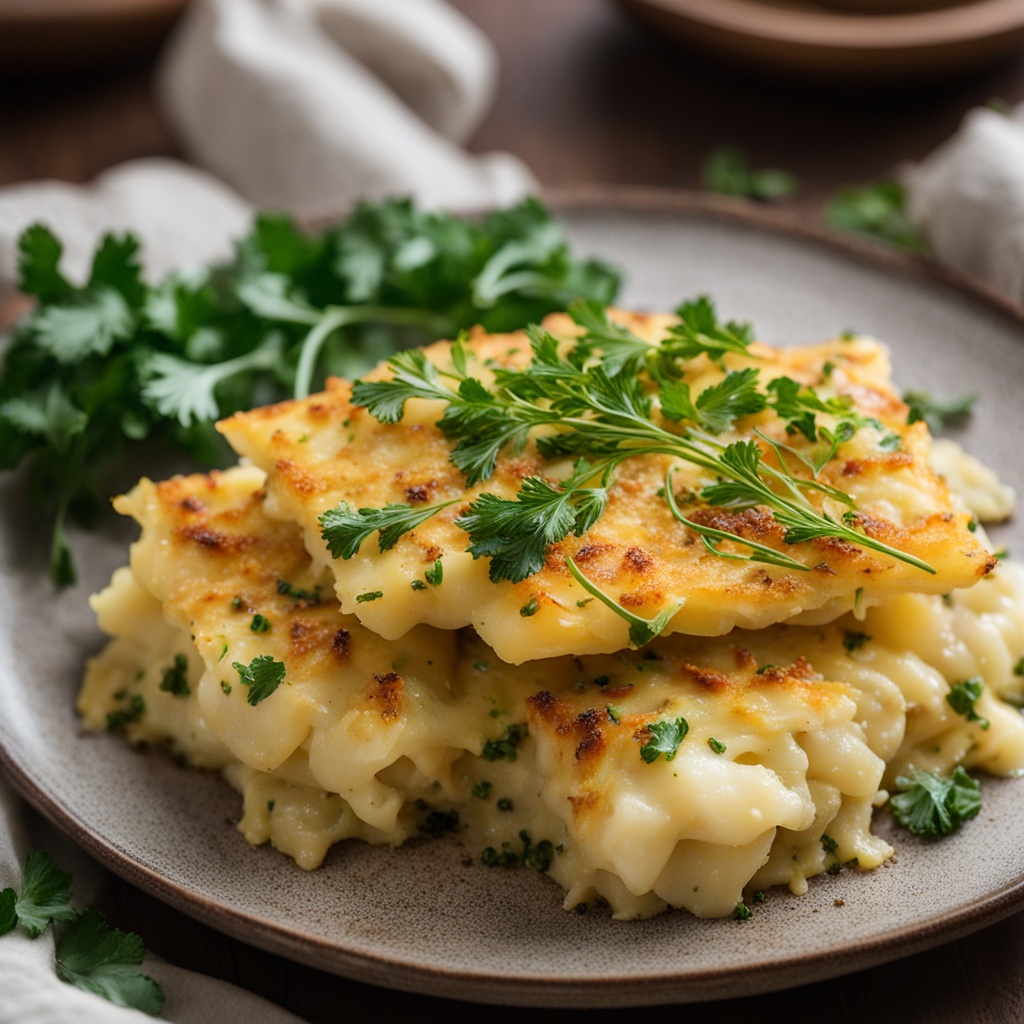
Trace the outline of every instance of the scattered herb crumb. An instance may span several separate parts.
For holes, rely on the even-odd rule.
[[[688,731],[688,724],[685,718],[678,717],[673,720],[666,719],[649,723],[641,732],[641,736],[646,733],[649,738],[641,745],[640,752],[642,759],[649,764],[663,756],[666,762],[672,761]]]
[[[518,723],[511,723],[499,739],[485,741],[482,750],[482,755],[487,761],[504,760],[514,762],[517,758],[517,749],[527,733],[526,726]]]
[[[173,661],[172,665],[164,670],[159,687],[161,691],[167,692],[174,696],[186,697],[191,693],[187,678],[188,663],[186,656],[182,654],[176,654]]]

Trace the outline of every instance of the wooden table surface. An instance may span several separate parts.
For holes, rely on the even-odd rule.
[[[507,149],[525,159],[545,186],[616,184],[696,189],[705,154],[725,142],[741,146],[756,165],[788,168],[802,183],[801,193],[784,207],[803,222],[817,220],[822,202],[842,184],[867,181],[930,151],[953,131],[966,110],[997,97],[1012,103],[1024,100],[1024,54],[964,78],[920,88],[900,86],[868,93],[837,94],[813,85],[783,85],[752,72],[742,73],[672,47],[602,0],[452,0],[496,42],[502,63],[497,104],[470,146],[475,150]],[[1024,1016],[1024,916],[1020,913],[980,932],[925,953],[811,987],[673,1011],[726,1023],[811,1016],[836,1024],[1020,1024]],[[123,159],[178,153],[148,88],[152,56],[101,73],[57,79],[0,79],[0,185],[44,176],[81,182]],[[521,1009],[479,1007],[372,988],[298,965],[221,935],[112,877],[100,903],[114,924],[141,932],[150,948],[175,963],[223,977],[266,996],[313,1023],[360,1018],[371,1011],[381,1019],[436,1009],[450,1019],[499,1022],[519,1018]],[[619,1020],[630,1010],[588,1011],[587,1020]]]

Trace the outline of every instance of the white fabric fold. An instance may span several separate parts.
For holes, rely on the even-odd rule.
[[[511,202],[535,187],[535,181],[519,160],[504,153],[470,157],[452,140],[470,131],[490,93],[491,77],[482,71],[487,51],[478,51],[475,63],[462,55],[473,50],[474,35],[465,22],[454,32],[454,12],[433,0],[394,0],[374,4],[366,0],[202,0],[191,8],[169,47],[159,77],[159,91],[167,117],[192,160],[225,181],[259,207],[288,210],[307,217],[334,212],[353,199],[408,194],[424,206],[472,209]]]
[[[986,108],[970,111],[955,135],[917,165],[906,168],[901,175],[907,191],[909,217],[926,235],[938,260],[982,278],[1019,301],[1024,301],[1024,105],[1008,115]]]
[[[139,1011],[119,1007],[61,981],[54,970],[55,944],[52,926],[36,939],[30,939],[19,930],[0,936],[0,1024],[152,1024],[153,1018]],[[167,998],[160,1020],[183,1024],[303,1024],[299,1018],[262,999],[232,985],[172,965],[149,955],[140,969],[161,984]],[[103,877],[102,868],[27,809],[0,778],[0,889],[10,887],[19,893],[25,856],[33,849],[44,849],[61,869],[72,872],[72,904],[79,910],[94,900]]]
[[[73,281],[86,277],[96,242],[106,233],[134,232],[142,242],[147,276],[154,281],[182,264],[206,263],[222,258],[230,252],[229,240],[245,232],[251,220],[251,206],[212,176],[175,160],[153,158],[132,161],[105,173],[86,186],[77,186],[55,181],[28,182],[0,190],[0,293],[15,280],[18,236],[31,224],[41,222],[57,231],[64,246],[63,269]]]

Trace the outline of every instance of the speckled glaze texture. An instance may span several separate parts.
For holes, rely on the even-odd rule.
[[[639,923],[563,912],[559,887],[532,872],[489,869],[473,863],[456,841],[423,842],[392,851],[350,843],[334,848],[324,868],[307,874],[270,848],[251,849],[234,827],[240,799],[219,777],[181,768],[159,752],[132,752],[115,736],[82,734],[73,709],[83,660],[103,643],[85,599],[126,556],[127,525],[75,540],[83,561],[80,585],[57,595],[47,580],[40,530],[18,489],[5,480],[0,538],[0,655],[4,713],[0,720],[0,758],[13,782],[42,812],[108,866],[148,891],[226,932],[285,955],[360,980],[437,995],[496,1003],[585,1007],[680,1002],[769,991],[848,972],[936,945],[1005,916],[1024,904],[1024,782],[985,780],[983,814],[956,836],[938,843],[915,840],[878,814],[878,829],[898,847],[896,859],[871,874],[843,873],[814,880],[804,898],[773,890],[749,921],[701,921],[679,912]],[[722,315],[753,321],[761,338],[773,344],[812,343],[849,328],[877,335],[891,344],[899,383],[948,395],[970,390],[981,396],[977,413],[960,439],[1019,487],[1024,481],[1019,383],[1024,377],[1024,320],[985,291],[867,245],[845,244],[786,228],[744,207],[682,197],[619,193],[555,201],[578,253],[599,254],[623,267],[627,278],[621,305],[656,310],[705,292],[714,296]],[[1020,553],[1024,546],[1019,524],[996,532],[996,541]]]

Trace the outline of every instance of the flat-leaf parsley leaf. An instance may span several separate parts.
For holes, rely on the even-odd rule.
[[[958,765],[949,777],[915,768],[909,775],[897,778],[896,785],[901,790],[890,798],[890,806],[897,820],[916,835],[941,836],[951,834],[964,822],[976,816],[981,810],[980,784]]]
[[[619,274],[599,261],[574,260],[559,226],[535,199],[475,220],[418,210],[406,199],[358,205],[346,223],[307,233],[283,216],[260,215],[228,264],[175,274],[150,287],[142,277],[136,238],[107,236],[100,242],[85,282],[70,282],[61,271],[62,244],[45,225],[28,227],[19,240],[20,287],[37,305],[15,326],[0,367],[0,469],[29,462],[29,491],[53,516],[51,575],[60,585],[74,582],[74,567],[64,525],[71,517],[85,526],[120,482],[104,476],[124,464],[125,447],[145,439],[180,445],[204,463],[222,463],[229,455],[211,422],[230,413],[285,397],[305,395],[328,374],[354,376],[403,347],[452,336],[478,323],[495,333],[520,328],[583,297],[604,306],[615,297]]]
[[[164,1000],[162,989],[155,981],[138,970],[146,954],[142,941],[137,935],[108,927],[99,911],[89,906],[66,929],[58,942],[56,952],[56,971],[61,980],[87,991],[101,996],[116,1005],[135,1008],[152,1015],[160,1013]]]
[[[640,748],[640,755],[648,765],[663,756],[666,762],[672,761],[689,730],[686,718],[678,717],[673,720],[663,719],[649,723],[640,734],[649,736]]]
[[[248,666],[238,662],[231,663],[239,674],[240,682],[249,688],[245,699],[253,707],[271,695],[284,680],[286,667],[284,663],[278,661],[269,655],[261,655],[254,658]]]
[[[75,912],[70,905],[70,893],[71,875],[59,869],[48,855],[40,851],[32,851],[27,856],[24,867],[21,893],[15,904],[15,911],[21,927],[30,938],[36,938],[46,927],[51,920],[66,921],[75,918]]]

